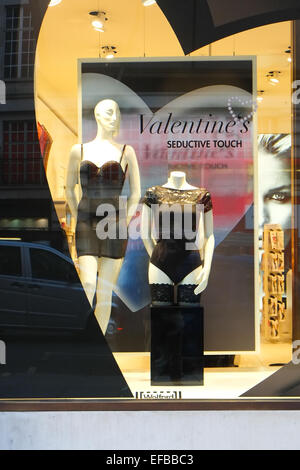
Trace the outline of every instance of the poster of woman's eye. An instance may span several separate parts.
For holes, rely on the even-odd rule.
[[[262,235],[265,224],[279,224],[284,231],[285,247],[289,246],[291,235],[292,207],[291,152],[291,134],[260,134],[258,137],[258,172],[259,178],[258,185],[259,199],[258,203],[259,211],[259,231],[260,249],[262,246]],[[286,250],[287,255],[289,250]]]

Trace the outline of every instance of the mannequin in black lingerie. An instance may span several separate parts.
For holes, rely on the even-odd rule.
[[[130,195],[127,201],[127,214],[121,216],[126,218],[126,226],[134,214],[140,198],[140,181],[138,164],[134,150],[131,146],[118,144],[114,139],[118,132],[120,124],[120,112],[118,104],[114,100],[107,99],[99,102],[95,108],[95,117],[98,128],[97,136],[94,140],[82,145],[75,145],[71,151],[68,170],[66,191],[67,201],[73,217],[76,221],[76,246],[78,257],[80,279],[92,307],[95,294],[96,298],[95,315],[104,335],[108,326],[111,310],[112,292],[115,288],[125,255],[127,240],[117,238],[101,240],[96,232],[96,226],[102,218],[95,214],[101,204],[110,204],[116,211],[118,227],[121,220],[118,210],[119,197],[127,174],[129,179]],[[83,196],[78,198],[77,184]]]
[[[210,195],[206,189],[193,187],[187,183],[185,173],[181,172],[172,172],[167,183],[163,186],[156,186],[148,189],[143,200],[142,227],[142,235],[146,249],[150,257],[149,272],[149,280],[151,291],[152,305],[171,305],[175,303],[182,305],[192,305],[199,304],[201,292],[206,288],[210,272],[214,248],[213,221],[212,203]],[[188,241],[184,236],[178,239],[174,233],[176,215],[172,214],[170,236],[162,234],[162,214],[165,207],[179,208],[180,212],[184,205],[190,206],[193,214],[192,218],[193,222],[192,231],[197,233],[196,237],[188,237]],[[159,218],[156,219],[159,226],[158,232],[154,236],[150,226],[153,219],[153,211],[159,207]],[[197,207],[202,208],[202,213],[198,214],[198,225],[196,228],[196,213]],[[182,222],[184,218],[178,220],[182,234]],[[189,243],[188,250],[186,243]]]
[[[97,209],[102,204],[109,204],[113,208],[111,216],[116,218],[116,231],[119,235],[119,228],[123,221],[127,218],[127,214],[119,213],[119,199],[121,195],[127,171],[127,166],[123,170],[122,162],[126,148],[124,144],[122,151],[120,161],[109,161],[99,167],[94,163],[86,159],[81,161],[80,166],[80,179],[82,191],[82,197],[78,207],[78,211],[76,231],[76,247],[78,257],[89,255],[117,259],[124,258],[127,244],[127,239],[122,239],[118,238],[114,239],[107,238],[103,240],[99,239],[96,232],[96,227],[100,220],[107,219],[108,213],[101,217],[97,216]],[[83,155],[83,144],[81,147]]]

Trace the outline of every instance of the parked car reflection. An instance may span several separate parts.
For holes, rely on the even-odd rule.
[[[104,338],[81,284],[72,260],[53,248],[40,244],[17,241],[0,240],[0,337],[6,349],[6,364],[0,364],[0,398],[33,398],[130,397],[131,393],[114,360],[107,342]],[[114,341],[120,332],[115,322],[109,330]]]
[[[27,243],[19,241],[0,241],[0,294],[1,298],[0,309],[0,329],[20,327],[30,329],[58,329],[79,330],[86,329],[92,310],[87,300],[72,260],[53,248],[39,244]]]

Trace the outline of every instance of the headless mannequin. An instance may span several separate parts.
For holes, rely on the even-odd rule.
[[[76,189],[79,179],[79,169],[82,161],[88,161],[100,168],[108,162],[120,162],[123,172],[127,166],[127,172],[129,176],[130,194],[127,203],[127,225],[134,214],[140,198],[140,181],[139,170],[134,149],[128,145],[124,146],[118,143],[114,139],[118,132],[120,123],[120,113],[118,105],[115,101],[107,99],[99,102],[95,108],[95,117],[98,128],[96,139],[83,145],[77,144],[71,150],[68,171],[66,193],[67,201],[73,217],[77,221],[77,210],[79,202]],[[95,293],[96,297],[95,315],[104,335],[109,322],[111,311],[112,292],[117,282],[124,258],[116,259],[108,257],[101,257],[88,255],[78,257],[80,279],[88,299],[92,307]],[[122,154],[122,163],[120,161]]]
[[[207,286],[210,273],[213,254],[214,250],[215,242],[213,231],[213,211],[211,210],[204,214],[204,229],[205,233],[204,246],[200,249],[203,254],[203,265],[195,269],[186,276],[178,285],[197,285],[194,291],[195,295],[197,295],[204,291]],[[147,235],[151,229],[151,210],[148,206],[144,204],[142,214],[142,236],[145,246],[150,258],[156,245],[156,241],[151,237],[150,239]],[[174,171],[170,175],[167,183],[163,187],[172,189],[185,190],[198,189],[186,182],[186,175],[184,172]],[[149,284],[173,284],[172,280],[160,269],[150,262],[149,267]]]

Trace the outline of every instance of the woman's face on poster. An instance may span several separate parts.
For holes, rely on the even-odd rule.
[[[292,210],[291,193],[291,175],[290,160],[287,156],[283,156],[270,153],[266,150],[259,147],[258,152],[259,188],[259,237],[262,238],[263,229],[265,224],[280,224],[285,233],[285,243],[288,243],[289,239],[288,231],[291,227]]]

